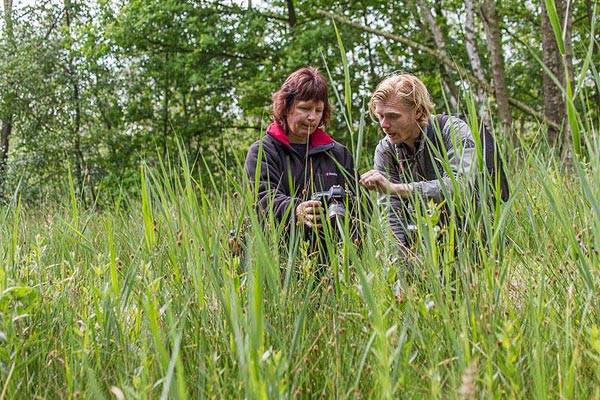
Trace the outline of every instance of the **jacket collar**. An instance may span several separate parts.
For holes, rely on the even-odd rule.
[[[327,146],[333,144],[334,141],[332,137],[327,134],[324,130],[319,128],[309,136],[309,151],[314,148],[322,146]],[[283,129],[277,122],[273,122],[267,129],[267,134],[286,146],[288,148],[292,147],[288,136]]]
[[[382,139],[388,148],[394,151],[398,160],[402,162],[409,161],[419,160],[421,159],[427,145],[427,140],[422,132],[420,136],[415,143],[415,152],[410,152],[407,145],[403,143],[399,144],[391,144],[386,136]]]

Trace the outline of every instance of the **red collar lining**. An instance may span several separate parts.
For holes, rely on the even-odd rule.
[[[323,130],[319,128],[309,136],[309,149],[316,147],[333,143],[334,139]],[[289,148],[291,148],[291,143],[290,143],[288,135],[286,135],[283,129],[277,122],[273,122],[267,129],[267,133],[274,138],[285,145]]]

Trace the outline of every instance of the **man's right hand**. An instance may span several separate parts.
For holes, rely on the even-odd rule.
[[[412,187],[410,184],[402,183],[395,184],[389,181],[380,171],[375,170],[371,170],[361,175],[359,182],[367,188],[367,189],[376,191],[380,193],[397,195],[404,198],[408,198],[412,193]]]

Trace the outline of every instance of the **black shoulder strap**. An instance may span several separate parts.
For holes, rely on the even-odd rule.
[[[500,150],[495,142],[491,133],[483,123],[479,119],[477,129],[472,135],[479,134],[483,148],[482,149],[487,169],[493,180],[498,173],[500,180],[501,198],[503,201],[507,201],[510,193],[508,182],[503,166],[502,159],[500,156]],[[435,149],[440,150],[440,144],[439,142],[440,136],[436,133],[433,120],[427,126],[427,135]],[[447,114],[440,114],[435,116],[441,131],[443,130],[450,116]],[[455,114],[454,116],[461,119],[467,123],[466,116],[462,114]],[[434,160],[425,160],[432,166]]]
[[[449,115],[447,114],[439,114],[441,115],[437,115],[437,120],[441,131],[444,129],[449,118]]]
[[[445,114],[440,114],[431,119],[426,129],[426,147],[427,149],[424,154],[424,164],[423,172],[428,179],[435,179],[440,177],[436,175],[441,173],[441,165],[439,165],[439,160],[436,162],[436,155],[445,153],[441,148],[443,146],[440,144],[441,136],[436,130],[436,123],[439,127],[440,131],[443,130],[449,116]]]

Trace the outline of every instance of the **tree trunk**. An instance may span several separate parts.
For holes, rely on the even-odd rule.
[[[375,65],[372,46],[368,42],[368,35],[366,39],[365,47],[367,51],[368,57],[369,77],[368,82],[372,82],[377,80],[375,69]],[[363,22],[365,25],[368,24],[368,13],[366,9],[363,9]]]
[[[2,126],[0,140],[0,186],[5,182],[5,177],[8,158],[9,144],[9,138],[11,134],[12,130],[12,114],[7,117],[2,117]],[[2,192],[2,188],[0,187],[0,193]]]
[[[541,21],[543,61],[552,76],[547,73],[543,74],[543,94],[544,112],[547,118],[553,121],[560,129],[550,126],[548,128],[548,141],[551,146],[557,146],[565,158],[571,157],[566,153],[571,147],[571,133],[567,118],[566,103],[567,78],[572,91],[574,80],[573,76],[571,34],[572,18],[572,9],[562,0],[555,0],[556,13],[561,24],[562,38],[565,45],[565,55],[561,54],[554,31],[552,27],[544,1],[541,1]],[[562,129],[562,139],[560,135]]]
[[[475,77],[483,82],[488,82],[483,71],[477,49],[477,45],[474,27],[475,21],[475,16],[473,0],[467,0],[465,4],[466,5],[465,38],[465,45],[472,69]],[[479,87],[474,87],[474,93],[478,108],[478,113],[483,122],[489,126],[491,122],[487,106],[487,97],[484,90]]]
[[[447,57],[446,46],[445,40],[442,32],[434,17],[431,12],[431,10],[426,0],[417,0],[420,10],[430,29],[437,47],[438,51],[442,56]],[[458,106],[459,91],[451,78],[453,72],[448,65],[442,64],[441,74],[444,86],[446,87],[449,94],[449,102],[453,110],[457,110]]]
[[[167,68],[167,64],[170,56],[168,52],[166,52],[164,62],[164,87],[163,110],[163,122],[162,149],[162,156],[164,160],[167,157],[168,147],[169,119],[170,93],[170,87],[169,72]]]
[[[513,143],[517,144],[516,137],[511,135],[512,119],[508,98],[508,90],[506,84],[502,40],[497,13],[496,14],[495,0],[482,0],[480,7],[480,14],[484,27],[489,49],[492,73],[496,101],[498,106],[498,111],[504,134],[508,137],[512,139]]]
[[[13,116],[12,107],[10,104],[10,96],[4,99],[5,104],[4,105],[5,109],[2,115],[2,126],[0,136],[0,193],[2,193],[2,187],[5,181],[6,171],[8,159],[9,147],[9,138],[11,134],[13,126]],[[4,0],[4,14],[6,38],[10,49],[13,45],[12,10],[13,0]],[[6,74],[4,77],[4,82],[8,82]]]
[[[541,1],[541,24],[543,63],[554,76],[558,82],[564,83],[564,70],[562,64],[562,58],[556,40],[547,12],[544,1]],[[548,73],[544,73],[542,81],[544,114],[559,126],[564,128],[564,122],[566,118],[566,108],[564,95]],[[558,140],[561,129],[557,129],[553,127],[548,127],[547,135],[549,144],[553,146],[557,145]]]
[[[91,183],[91,177],[86,177],[87,173],[85,166],[85,157],[82,149],[81,140],[81,118],[82,114],[81,105],[80,83],[77,68],[69,48],[67,51],[68,73],[72,88],[74,113],[73,128],[73,141],[75,161],[75,181],[80,191],[79,196],[85,206],[87,205],[86,192],[86,185]],[[65,26],[67,30],[69,37],[71,32],[72,9],[71,0],[64,0],[65,16]],[[95,193],[92,189],[89,193]],[[92,203],[96,200],[92,197]]]
[[[593,21],[594,16],[594,12],[592,2],[591,0],[586,0],[586,13],[589,25],[589,26],[593,26],[594,20]],[[600,88],[596,85],[595,102],[599,113],[600,111]],[[594,41],[593,46],[593,54],[600,55],[600,46],[597,41]],[[590,73],[594,73],[592,71],[590,65]]]
[[[572,31],[573,15],[573,3],[569,0],[555,0],[559,19],[563,24],[562,29],[563,35],[563,39],[565,46],[565,50],[564,65],[565,75],[563,84],[566,89],[567,86],[567,78],[570,85],[572,95],[574,96],[575,84],[573,65]],[[571,134],[572,130],[567,118],[567,122],[565,125],[561,150],[562,158],[569,163],[572,157],[571,150],[573,147],[573,139]]]
[[[287,0],[288,17],[288,21],[289,27],[293,29],[296,25],[297,20],[295,11],[294,2],[293,0]]]

